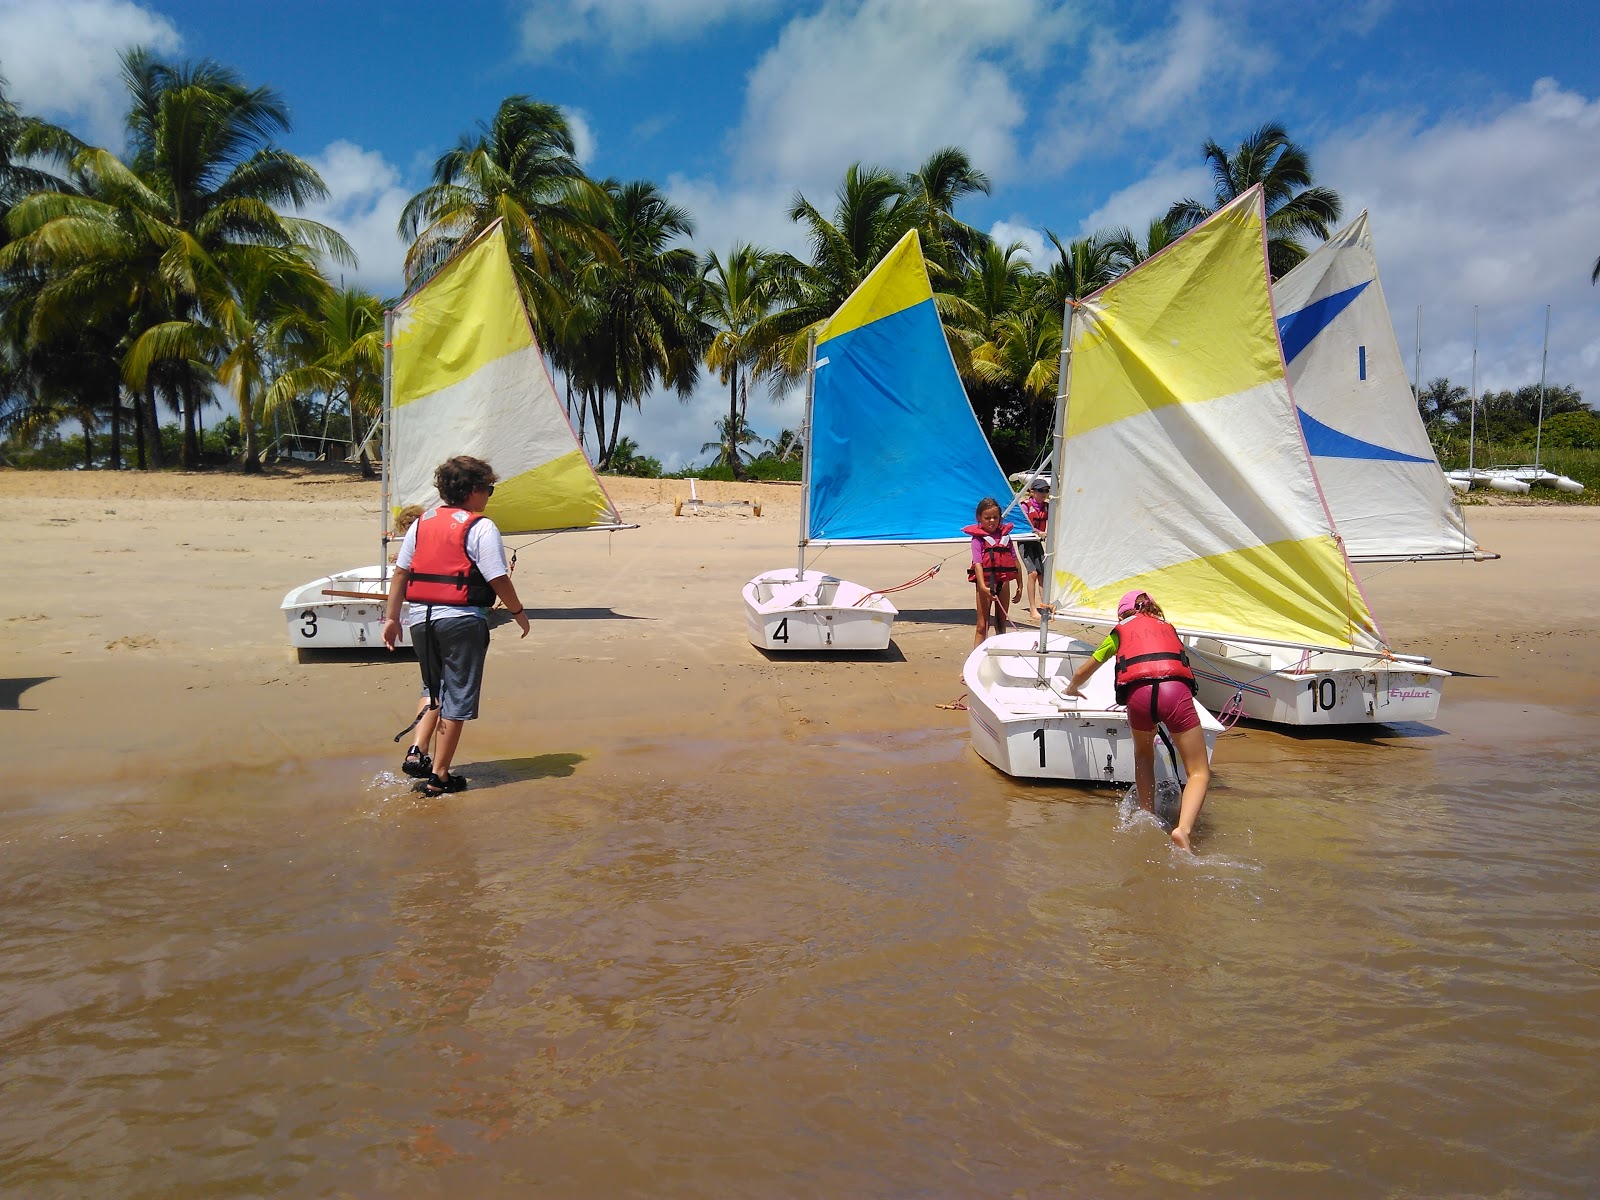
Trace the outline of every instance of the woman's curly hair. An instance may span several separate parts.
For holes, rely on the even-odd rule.
[[[488,463],[475,457],[462,455],[451,458],[437,468],[434,477],[434,483],[444,503],[453,507],[462,506],[476,489],[492,487],[498,480],[498,476]]]

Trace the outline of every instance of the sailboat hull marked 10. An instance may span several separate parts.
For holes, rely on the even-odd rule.
[[[866,590],[859,585],[812,569],[797,576],[792,568],[759,575],[744,587],[749,640],[759,648],[777,651],[876,651],[888,649],[896,608],[886,597]]]
[[[1010,777],[1128,786],[1134,783],[1134,744],[1125,708],[1114,701],[1113,670],[1108,666],[1088,679],[1081,699],[1062,694],[1075,669],[1092,654],[1094,646],[1065,636],[1047,637],[1045,653],[1038,651],[1040,635],[1031,630],[993,636],[971,652],[964,665],[971,743],[977,754]],[[1223,727],[1210,712],[1198,708],[1208,761]],[[1159,742],[1155,760],[1155,780],[1182,782]]]
[[[817,331],[807,375],[799,560],[793,568],[764,571],[745,585],[742,593],[751,643],[766,651],[848,652],[888,648],[897,609],[882,594],[804,565],[807,546],[878,546],[967,542],[958,531],[971,522],[979,498],[1012,495],[962,387],[937,311],[916,231],[909,231]]]
[[[1235,711],[1252,720],[1298,726],[1341,725],[1432,721],[1438,714],[1443,682],[1450,673],[1430,666],[1375,659],[1353,665],[1347,654],[1287,654],[1256,645],[1233,645],[1215,638],[1187,638],[1200,702],[1213,711],[1229,714]]]
[[[500,477],[485,513],[504,534],[634,528],[622,522],[579,445],[545,365],[514,276],[502,228],[496,222],[395,307],[386,326],[389,357],[385,372],[382,531],[391,530],[397,510],[405,506],[433,507],[440,499],[431,482],[437,464],[459,454],[487,460]],[[291,646],[297,649],[380,649],[382,616],[391,570],[384,563],[338,572],[289,591],[281,603]],[[408,643],[403,605],[401,645]]]

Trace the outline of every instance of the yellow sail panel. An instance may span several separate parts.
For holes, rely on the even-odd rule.
[[[1262,217],[1246,194],[1153,259],[1081,303],[1073,346],[1072,389],[1075,396],[1093,396],[1094,403],[1069,406],[1068,435],[1162,406],[1197,402],[1236,393],[1283,374],[1270,296],[1263,274]],[[1195,303],[1194,296],[1204,293],[1207,302]]]
[[[515,279],[501,226],[497,226],[452,260],[394,311],[392,405],[396,409],[468,377],[497,358],[532,345],[534,340]]]
[[[1057,495],[1048,534],[1052,556],[1051,597],[1064,614],[1114,620],[1117,599],[1127,590],[1148,590],[1180,626],[1220,634],[1372,650],[1382,638],[1352,573],[1316,481],[1285,376],[1268,294],[1259,191],[1254,189],[1169,249],[1101,291],[1096,312],[1075,312],[1067,417],[1058,460]],[[1190,241],[1204,245],[1206,270],[1196,270]]]
[[[617,523],[611,505],[581,450],[575,447],[571,451],[551,461],[510,476],[502,475],[485,513],[503,530],[520,531],[587,528],[596,525]]]
[[[821,328],[818,335],[819,354],[826,341],[931,299],[933,295],[916,230],[907,232],[896,245],[873,269],[846,301]]]
[[[1181,564],[1093,586],[1065,571],[1056,571],[1054,592],[1063,608],[1079,612],[1115,613],[1119,598],[1131,590],[1147,591],[1162,607],[1171,622],[1181,627],[1323,646],[1371,646],[1372,620],[1361,594],[1349,577],[1329,579],[1329,568],[1341,558],[1330,538],[1263,545],[1189,560]],[[1347,595],[1330,595],[1330,585],[1350,587]]]

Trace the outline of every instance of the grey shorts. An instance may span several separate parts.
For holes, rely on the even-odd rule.
[[[438,700],[441,718],[449,720],[472,720],[478,717],[479,697],[489,640],[488,622],[472,617],[455,617],[448,619],[416,623],[409,630],[422,672],[424,690],[431,690]]]
[[[1029,540],[1016,542],[1024,566],[1029,572],[1042,573],[1044,565],[1044,553],[1042,543],[1038,541]]]

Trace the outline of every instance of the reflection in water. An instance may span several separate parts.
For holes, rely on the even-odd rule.
[[[1016,784],[976,760],[958,732],[816,740],[753,761],[744,744],[695,746],[694,769],[667,771],[656,747],[603,764],[566,756],[477,764],[481,789],[427,801],[387,774],[359,787],[365,764],[329,763],[319,789],[260,774],[16,802],[1,812],[0,1193],[12,1195],[1169,1195],[1539,1194],[1584,1196],[1597,1171],[1600,951],[1591,882],[1600,824],[1587,797],[1596,757],[1549,713],[1479,713],[1489,729],[1523,721],[1524,738],[1441,736],[1330,743],[1253,731],[1226,739],[1193,860],[1117,795]]]

